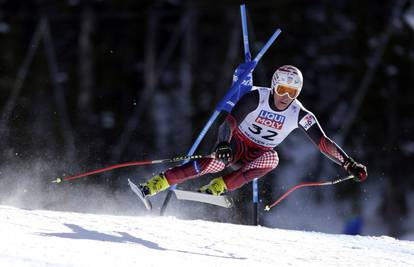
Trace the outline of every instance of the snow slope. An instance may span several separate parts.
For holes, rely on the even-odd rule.
[[[27,210],[6,206],[0,206],[0,266],[154,266],[309,266],[414,266],[414,241],[402,241],[388,237],[370,237],[323,234],[315,232],[306,232],[210,222],[197,220],[181,220],[171,217],[137,217],[98,215],[38,210]]]

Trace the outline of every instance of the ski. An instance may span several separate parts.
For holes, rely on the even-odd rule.
[[[143,203],[145,206],[147,210],[152,210],[152,205],[148,198],[145,197],[143,193],[138,187],[137,185],[133,183],[129,178],[128,181],[128,182],[131,189],[138,197]]]
[[[185,200],[198,202],[210,204],[223,207],[226,208],[231,208],[233,205],[233,201],[231,197],[224,195],[220,196],[216,196],[208,194],[198,192],[182,190],[174,189],[173,191],[178,199],[181,200]]]

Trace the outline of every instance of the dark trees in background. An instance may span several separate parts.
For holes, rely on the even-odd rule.
[[[0,124],[2,162],[6,164],[35,157],[58,162],[74,163],[73,171],[82,166],[96,167],[121,161],[162,158],[186,153],[217,102],[231,83],[233,69],[243,60],[239,8],[239,2],[193,1],[44,1],[1,1],[0,6],[0,102],[2,112]],[[311,1],[252,1],[247,4],[252,51],[256,51],[276,27],[283,28],[283,33],[258,66],[253,79],[257,85],[268,86],[274,69],[283,64],[298,65],[305,77],[305,85],[301,98],[308,108],[316,113],[326,132],[340,143],[349,154],[367,164],[372,182],[384,185],[384,198],[380,210],[393,235],[400,235],[404,230],[393,218],[405,218],[410,211],[407,198],[413,189],[414,125],[412,103],[413,91],[414,33],[401,17],[409,8],[410,1]],[[312,175],[304,178],[317,180],[328,170],[332,170],[331,163],[321,156],[318,161],[306,167]],[[280,185],[275,170],[261,185],[265,200],[275,195],[271,189]],[[239,193],[243,198],[236,220],[241,221],[248,209],[250,187],[244,187]],[[120,180],[109,175],[92,180],[116,191],[121,185]],[[363,197],[354,187],[337,193],[347,198]],[[215,140],[212,130],[200,149],[207,152]]]

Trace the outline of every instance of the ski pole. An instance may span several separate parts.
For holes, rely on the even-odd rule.
[[[153,160],[142,161],[122,163],[99,169],[76,175],[63,178],[57,178],[51,182],[56,183],[60,183],[64,181],[68,181],[76,179],[94,174],[100,173],[115,169],[131,166],[137,166],[157,164],[166,163],[170,163],[182,161],[186,161],[204,158],[214,158],[213,154],[205,156],[201,155],[189,155],[176,157],[167,159]]]
[[[303,187],[317,186],[332,185],[340,183],[351,179],[355,177],[352,175],[350,175],[345,177],[329,181],[315,182],[309,182],[301,183],[293,187],[286,192],[272,204],[270,205],[266,205],[265,209],[266,211],[270,211],[270,209],[277,205],[291,193],[296,190]]]

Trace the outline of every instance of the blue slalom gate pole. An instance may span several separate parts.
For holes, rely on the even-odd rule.
[[[251,55],[249,47],[249,41],[247,23],[247,18],[246,13],[245,6],[244,4],[240,6],[241,17],[242,27],[243,39],[245,58],[245,62],[247,62],[251,61]],[[258,186],[257,179],[252,180],[252,191],[253,213],[253,225],[257,225],[258,223]],[[251,82],[253,85],[253,81],[251,76]]]
[[[258,217],[258,205],[259,199],[258,182],[258,178],[255,178],[252,182],[252,186],[253,210],[253,225],[258,225],[259,222]]]
[[[240,6],[242,24],[243,40],[245,56],[245,61],[247,62],[251,61],[251,55],[249,47],[248,29],[247,26],[247,18],[246,13],[245,6],[244,4]],[[252,181],[252,191],[253,213],[253,219],[252,224],[254,225],[258,225],[258,201],[259,197],[258,190],[258,180],[257,178]],[[275,40],[280,33],[280,29],[274,33],[271,39],[271,41],[273,37]],[[264,55],[260,55],[259,60]],[[251,82],[253,85],[253,80]]]
[[[256,62],[260,61],[260,60],[268,49],[273,43],[277,38],[280,35],[281,31],[280,29],[277,29],[270,38],[264,46],[259,52],[257,56],[255,57],[254,61]]]
[[[196,139],[189,151],[187,155],[193,155],[210,128],[221,114],[226,114],[222,112],[230,112],[231,110],[240,98],[252,88],[252,73],[260,60],[282,31],[278,28],[262,48],[253,61],[248,61],[238,66],[235,71],[232,85],[225,95],[217,105],[213,113]],[[245,57],[251,59],[248,43],[247,30],[246,16],[244,8],[244,5],[241,6],[242,19],[243,37],[244,40],[246,31],[246,41],[244,41],[245,49]],[[172,191],[176,188],[176,185],[170,187],[160,211],[160,216],[164,215],[167,206],[172,195]]]
[[[249,42],[247,24],[247,18],[246,13],[245,6],[244,4],[240,6],[241,17],[242,23],[243,40],[245,56],[245,60],[246,62],[251,61],[251,56],[249,48]]]

